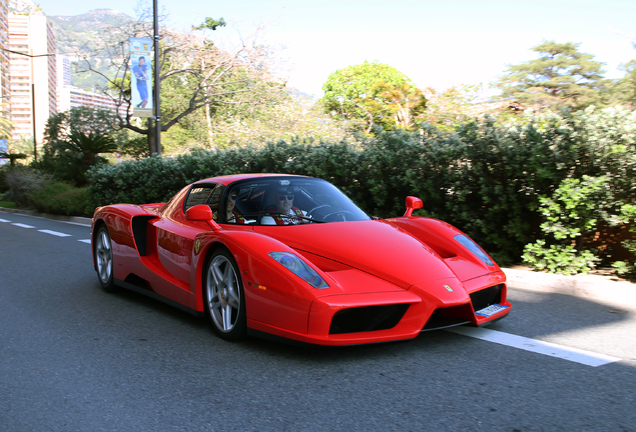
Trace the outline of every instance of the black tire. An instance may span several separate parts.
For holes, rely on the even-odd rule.
[[[108,292],[113,292],[117,290],[117,288],[114,283],[113,270],[113,259],[111,239],[106,226],[102,225],[98,230],[93,242],[94,251],[96,262],[96,269],[101,287]]]
[[[205,309],[217,334],[225,340],[232,341],[243,339],[247,334],[245,298],[239,269],[231,253],[225,247],[216,250],[207,261],[203,281],[203,296]]]

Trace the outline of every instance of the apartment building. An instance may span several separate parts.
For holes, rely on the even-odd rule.
[[[112,98],[106,95],[81,89],[72,85],[72,62],[77,61],[77,57],[59,54],[57,56],[57,112],[63,112],[75,107],[87,107],[97,109],[108,110],[116,112],[118,109]],[[122,106],[119,110],[124,117],[126,109]]]
[[[118,108],[112,98],[106,95],[87,91],[71,86],[65,86],[67,85],[58,87],[58,111],[60,112],[68,110],[74,107],[88,107],[96,109],[107,110],[114,112],[118,111]],[[122,106],[119,110],[122,116],[125,116],[126,112],[126,108]]]
[[[9,47],[10,79],[9,77],[11,105],[10,116],[14,124],[13,139],[18,139],[22,136],[31,137],[35,135],[37,143],[43,141],[45,124],[50,115],[57,113],[57,81],[55,53],[56,49],[54,32],[45,15],[34,13],[22,15],[10,13],[8,17]]]
[[[9,103],[10,92],[9,81],[9,53],[5,50],[9,49],[8,30],[8,17],[9,13],[8,4],[8,0],[0,0],[0,103]],[[4,111],[1,106],[0,111]],[[8,109],[8,104],[5,108]]]

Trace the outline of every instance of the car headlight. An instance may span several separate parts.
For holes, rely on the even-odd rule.
[[[329,286],[320,275],[296,255],[286,252],[270,252],[268,255],[315,288],[320,289],[329,288]]]
[[[476,243],[465,235],[457,235],[453,237],[457,241],[485,263],[489,266],[493,266],[494,264],[492,260],[488,256]]]

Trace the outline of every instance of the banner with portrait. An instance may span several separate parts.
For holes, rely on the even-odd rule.
[[[7,153],[8,151],[8,141],[5,139],[0,139],[0,153]],[[8,159],[0,157],[0,165],[3,165],[7,163],[8,161]]]
[[[131,103],[133,107],[133,115],[139,117],[153,117],[153,74],[152,70],[153,48],[152,39],[148,38],[133,38],[129,39],[130,49],[131,89]]]

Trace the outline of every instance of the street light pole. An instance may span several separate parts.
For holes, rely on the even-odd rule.
[[[34,161],[37,162],[37,145],[36,134],[37,130],[36,125],[36,120],[35,97],[35,85],[33,75],[33,61],[31,58],[31,74],[32,106],[32,126],[33,130],[34,152]]]
[[[156,153],[161,155],[161,131],[160,108],[160,84],[159,41],[158,9],[158,0],[153,0],[154,39],[154,61],[155,65],[154,70],[154,94],[153,96],[155,108],[155,125],[156,129],[155,136]]]
[[[43,57],[54,56],[55,54],[50,53],[38,55],[29,54],[22,52],[11,50],[4,48],[0,48],[4,51],[15,54],[25,56],[30,58],[31,74],[30,73],[32,100],[32,124],[33,130],[34,152],[34,161],[37,162],[37,147],[36,130],[37,132],[36,123],[35,96],[34,70],[33,69],[33,58],[39,57]]]

